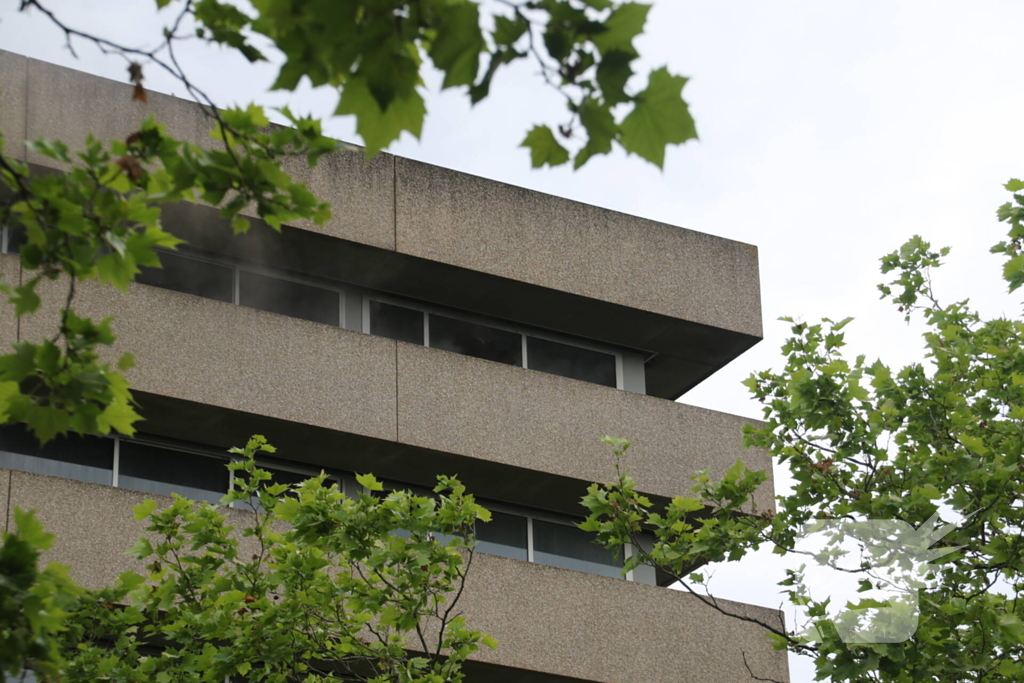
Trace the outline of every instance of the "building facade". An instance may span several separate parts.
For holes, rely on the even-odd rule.
[[[620,578],[621,563],[574,526],[587,484],[612,476],[611,455],[598,439],[607,433],[632,438],[630,469],[641,491],[659,502],[688,490],[693,472],[708,467],[718,477],[737,459],[771,472],[766,454],[741,449],[742,419],[673,401],[755,343],[762,336],[756,248],[385,154],[366,163],[358,152],[335,152],[313,169],[290,169],[334,209],[327,225],[296,224],[276,233],[257,221],[248,235],[235,238],[210,207],[186,204],[166,209],[163,224],[189,245],[164,257],[165,269],[144,272],[127,296],[89,282],[76,298],[76,309],[95,318],[114,314],[119,349],[134,352],[139,366],[129,374],[145,420],[137,438],[61,439],[41,449],[18,428],[0,430],[0,505],[10,526],[13,507],[34,508],[58,540],[47,558],[69,564],[77,581],[93,588],[111,581],[132,563],[123,553],[141,533],[130,509],[144,498],[177,493],[216,502],[229,487],[225,449],[261,432],[278,447],[280,458],[265,463],[282,482],[300,479],[323,469],[351,488],[353,472],[371,472],[396,486],[430,486],[437,473],[456,474],[496,515],[480,532],[481,542],[463,604],[470,626],[490,633],[502,643],[495,652],[482,652],[467,670],[471,681],[707,682],[751,680],[743,658],[759,677],[786,680],[786,654],[772,651],[760,628],[716,613],[645,568]],[[152,112],[173,136],[206,141],[209,123],[193,104],[153,93],[148,103],[130,102],[130,86],[0,51],[0,123],[7,153],[45,171],[54,162],[24,150],[23,141],[49,136],[77,146],[89,131],[101,139],[124,139]],[[53,323],[52,308],[17,322],[9,308],[0,308],[0,343],[41,339]],[[18,234],[1,229],[0,272],[9,282],[19,279]],[[767,621],[781,618],[775,611],[731,603],[730,608]],[[771,504],[771,480],[760,491],[760,507]],[[60,301],[54,284],[43,307]]]

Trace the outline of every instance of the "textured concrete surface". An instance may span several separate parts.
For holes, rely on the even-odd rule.
[[[17,319],[14,314],[14,308],[7,301],[6,296],[0,295],[0,346],[3,350],[0,353],[6,353],[7,345],[17,341]],[[20,263],[18,257],[10,255],[0,255],[0,279],[10,284],[18,284],[20,280]]]
[[[396,159],[397,248],[400,252],[654,312],[758,336],[761,330],[757,248],[749,245],[659,223],[405,159]]]
[[[500,642],[497,651],[481,651],[475,658],[518,669],[575,677],[588,681],[618,683],[625,681],[727,683],[751,680],[740,654],[744,652],[754,674],[765,679],[787,680],[786,653],[773,652],[762,628],[721,614],[678,591],[493,556],[477,554],[461,604],[470,627],[491,634]],[[778,625],[777,611],[724,601],[725,608]]]
[[[127,375],[137,390],[393,441],[395,434],[395,341],[144,285],[135,285],[126,297],[112,288],[91,282],[80,286],[75,305],[79,314],[99,319],[113,314],[118,351],[132,351],[139,366]],[[61,289],[51,283],[39,290],[48,308],[22,324],[22,339],[38,339],[51,332]]]
[[[28,68],[28,96],[27,139],[43,137],[61,139],[74,151],[81,148],[90,132],[101,141],[122,140],[137,130],[150,114],[165,126],[168,134],[206,145],[212,144],[208,135],[210,121],[197,106],[182,99],[147,91],[148,102],[132,101],[132,86],[36,60],[30,60]],[[30,153],[27,160],[49,166],[56,162],[35,153]]]
[[[743,449],[741,429],[746,420],[739,417],[433,349],[399,343],[398,348],[399,442],[590,482],[608,480],[614,472],[610,448],[597,440],[608,434],[633,440],[627,464],[640,489],[649,494],[671,497],[688,491],[692,483],[689,478],[697,470],[707,468],[717,478],[739,458],[752,468],[772,470],[764,452]],[[771,480],[762,487],[763,495],[756,501],[761,508],[771,502]]]
[[[681,592],[478,553],[459,607],[466,615],[470,627],[492,634],[500,643],[496,651],[483,650],[475,658],[492,664],[521,670],[525,680],[543,680],[557,675],[602,683],[641,680],[654,683],[688,681],[711,683],[749,680],[740,655],[744,652],[753,672],[760,677],[786,680],[786,654],[771,651],[760,627],[723,616]],[[44,560],[70,564],[72,577],[87,587],[97,588],[114,581],[120,572],[142,566],[124,553],[143,533],[143,523],[134,520],[131,508],[149,497],[164,505],[168,499],[122,489],[14,471],[11,475],[11,504],[34,508],[47,528],[58,536]],[[778,612],[725,601],[724,608],[771,623],[778,623]],[[248,515],[241,511],[229,511],[231,524],[244,525]],[[0,484],[8,473],[0,469]]]
[[[308,220],[295,223],[296,227],[393,251],[395,247],[394,214],[394,156],[382,153],[368,162],[360,149],[333,153],[320,158],[316,167],[311,170],[304,158],[292,158],[285,161],[284,168],[294,180],[302,182],[320,199],[331,204],[333,217],[321,227]]]
[[[12,515],[12,510],[9,505],[9,501],[8,497],[10,485],[11,471],[0,469],[0,521],[2,521],[2,525],[0,529],[8,530],[9,519]]]
[[[145,573],[145,563],[128,556],[125,552],[144,534],[145,523],[135,520],[132,508],[148,499],[156,501],[160,510],[171,503],[170,497],[18,471],[0,470],[0,481],[10,476],[11,510],[16,505],[26,509],[35,509],[46,530],[57,535],[53,547],[43,557],[43,562],[55,561],[70,566],[72,578],[87,588],[96,589],[112,584],[121,572],[132,570]],[[258,544],[252,539],[243,539],[241,531],[253,517],[250,512],[223,507],[229,525],[234,526],[241,556],[246,557],[258,551]],[[13,513],[10,522],[13,527]]]
[[[3,131],[4,153],[23,160],[25,156],[24,144],[26,129],[26,123],[28,58],[0,50],[0,131]]]
[[[147,90],[148,103],[135,102],[131,98],[133,86],[34,60],[28,60],[28,138],[51,137],[64,140],[73,150],[82,146],[89,131],[102,141],[127,138],[151,113],[170,135],[208,147],[217,144],[209,138],[212,122],[194,102]],[[324,226],[317,226],[310,221],[299,223],[300,227],[333,236],[389,249],[394,249],[394,163],[391,155],[381,155],[367,163],[361,151],[344,151],[321,157],[316,169],[310,169],[304,159],[293,158],[284,165],[296,180],[303,182],[321,199],[332,204],[334,217]],[[19,57],[0,62],[0,87],[5,83],[3,74],[17,70]],[[32,152],[28,160],[46,166],[55,165],[52,160]],[[6,104],[0,104],[0,116],[6,116]],[[255,217],[254,206],[243,212]],[[25,108],[22,104],[22,122]]]
[[[134,519],[132,508],[148,498],[159,498],[149,494],[71,480],[11,470],[10,505],[36,510],[37,516],[48,532],[56,534],[54,545],[42,558],[43,562],[56,562],[71,566],[71,577],[87,588],[100,588],[113,582],[121,572],[131,570],[142,571],[143,563],[124,554],[143,535],[144,525]],[[12,528],[14,523],[12,514],[10,521]]]

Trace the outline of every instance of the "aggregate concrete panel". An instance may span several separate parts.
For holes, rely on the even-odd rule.
[[[0,354],[7,353],[8,345],[17,341],[17,319],[14,313],[14,307],[7,302],[6,296],[0,295]],[[0,255],[0,280],[12,284],[20,284],[20,262],[18,256],[8,255]]]
[[[27,138],[33,140],[41,137],[60,139],[68,145],[72,152],[82,149],[90,132],[100,141],[123,140],[138,129],[151,114],[164,126],[169,135],[199,144],[212,145],[209,135],[211,121],[194,102],[146,90],[147,102],[132,100],[133,86],[37,60],[29,60],[28,79]],[[57,162],[31,151],[27,156],[28,161],[55,168]]]
[[[761,337],[761,320],[757,250],[754,246],[664,224],[401,158],[396,159],[396,247],[399,252],[686,320]]]
[[[328,154],[320,158],[316,167],[310,169],[304,158],[292,157],[282,165],[294,180],[305,183],[317,198],[331,204],[331,218],[321,227],[310,220],[296,221],[294,227],[389,250],[395,249],[394,156],[381,153],[369,161],[362,150],[349,148]]]
[[[786,653],[772,651],[761,627],[720,614],[683,592],[477,553],[458,609],[465,614],[469,626],[494,636],[499,642],[498,650],[483,649],[472,658],[478,662],[517,670],[524,680],[547,681],[565,677],[602,683],[636,680],[666,683],[691,680],[711,683],[749,680],[742,654],[757,677],[787,681]],[[73,579],[93,589],[111,584],[123,570],[143,571],[145,565],[125,553],[144,533],[144,523],[134,519],[132,507],[151,498],[162,508],[170,499],[134,491],[21,472],[0,471],[0,479],[11,477],[11,504],[34,509],[43,525],[57,536],[53,547],[42,559],[69,565]],[[725,610],[775,625],[782,624],[777,611],[720,600]],[[226,510],[231,526],[242,527],[250,515],[242,510]]]
[[[28,113],[28,138],[48,137],[62,139],[75,151],[82,146],[89,131],[101,140],[122,139],[139,129],[141,123],[151,114],[166,127],[169,135],[207,147],[217,145],[209,136],[214,121],[195,102],[147,90],[147,102],[132,101],[132,85],[118,82],[35,60],[29,60]],[[394,249],[394,160],[390,155],[381,155],[368,162],[361,150],[349,148],[321,157],[316,168],[310,169],[304,158],[291,158],[283,165],[296,181],[304,182],[316,196],[332,205],[332,218],[321,227],[308,220],[297,223],[297,227],[387,249]],[[28,160],[52,168],[55,161],[31,152]],[[242,213],[256,217],[255,206],[248,206]]]
[[[13,516],[12,509],[9,505],[9,493],[11,477],[10,470],[0,469],[0,521],[2,521],[2,525],[0,529],[9,530],[10,518]]]
[[[27,95],[28,58],[9,52],[0,50],[0,129],[3,133],[4,153],[24,161],[25,154]]]
[[[477,553],[460,604],[470,628],[482,630],[500,641],[497,650],[482,650],[473,658],[497,665],[603,683],[618,683],[624,681],[727,683],[751,680],[743,661],[744,653],[753,674],[765,680],[789,680],[786,653],[773,651],[762,627],[723,615],[681,591]],[[778,611],[721,600],[724,609],[780,627],[782,621]]]
[[[115,351],[134,353],[138,366],[127,374],[134,388],[139,391],[381,439],[395,440],[395,342],[387,339],[136,283],[126,296],[111,287],[91,282],[80,286],[74,303],[77,313],[99,319],[113,314],[115,332],[119,337]],[[40,289],[46,308],[22,324],[22,339],[42,338],[53,329],[61,296],[60,283]]]
[[[144,534],[144,523],[134,519],[132,508],[147,499],[161,498],[150,494],[19,471],[11,471],[10,505],[33,510],[46,530],[56,536],[54,544],[43,556],[42,562],[56,562],[69,566],[71,577],[85,587],[95,589],[110,585],[124,571],[144,571],[142,562],[128,556],[125,552]],[[9,523],[13,530],[13,513]]]
[[[144,574],[146,562],[135,559],[127,554],[128,549],[145,534],[145,521],[135,520],[132,508],[146,500],[154,500],[160,510],[171,504],[171,497],[19,471],[0,470],[0,474],[10,477],[11,510],[16,505],[26,509],[34,509],[47,531],[56,535],[53,547],[43,555],[43,562],[53,561],[70,566],[71,577],[86,588],[97,589],[112,584],[123,571],[136,571]],[[239,541],[240,556],[246,557],[258,551],[258,543],[250,538],[243,538],[242,531],[252,518],[252,513],[239,509],[221,508]],[[12,513],[10,525],[14,525]]]
[[[755,469],[772,470],[765,452],[742,447],[742,427],[748,420],[732,415],[434,349],[398,343],[398,441],[402,443],[586,482],[605,481],[614,476],[611,449],[598,441],[607,434],[633,440],[627,463],[640,490],[652,495],[669,497],[686,493],[692,484],[689,476],[706,467],[716,479],[739,458]],[[772,481],[768,479],[755,501],[761,509],[772,502]]]

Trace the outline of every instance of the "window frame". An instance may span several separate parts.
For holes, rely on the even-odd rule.
[[[527,338],[531,337],[612,356],[615,361],[615,387],[607,387],[623,391],[624,386],[623,351],[566,336],[561,336],[532,328],[459,311],[383,294],[364,292],[362,299],[362,331],[370,335],[370,302],[374,301],[419,311],[423,314],[424,336],[424,348],[437,348],[430,346],[430,329],[429,318],[431,314],[442,316],[468,323],[481,325],[520,335],[521,345],[522,365],[501,364],[541,372],[529,367],[529,360]],[[575,380],[598,386],[606,386],[585,380]]]
[[[171,253],[175,255],[231,269],[232,281],[232,298],[231,305],[242,306],[241,301],[240,273],[244,271],[256,275],[321,289],[338,294],[338,305],[339,325],[333,325],[311,321],[307,322],[345,329],[346,295],[352,293],[351,289],[316,278],[296,276],[287,271],[250,263],[228,256],[218,257],[199,250],[194,250],[186,247],[173,250],[157,248],[157,253]],[[265,312],[301,320],[306,319],[288,315],[264,311]],[[161,287],[142,283],[138,283],[145,286]],[[190,295],[206,298],[201,295]]]
[[[576,527],[577,518],[528,507],[524,506],[518,506],[488,499],[477,499],[478,503],[489,510],[513,516],[525,518],[527,525],[527,557],[526,562],[551,566],[537,561],[535,557],[534,528],[534,520],[570,527]],[[418,496],[429,490],[424,487],[411,484],[407,484],[391,480],[382,481],[385,493],[396,490],[409,490]],[[633,548],[631,543],[626,543],[623,548],[623,562],[633,556]],[[629,570],[625,575],[606,577],[614,579],[624,579],[631,582],[635,582],[633,570]],[[576,571],[596,576],[606,576],[577,569],[568,569],[568,571]],[[370,491],[360,486],[361,490],[369,496]]]

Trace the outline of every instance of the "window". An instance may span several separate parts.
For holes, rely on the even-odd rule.
[[[617,386],[616,369],[616,357],[610,354],[530,336],[527,336],[527,362],[529,368],[565,377],[596,383],[613,388]]]
[[[492,521],[486,523],[478,522],[476,526],[476,536],[477,544],[475,549],[479,552],[522,560],[529,560],[528,541],[528,524],[529,520],[525,517],[496,511],[492,511]]]
[[[231,303],[234,299],[234,268],[224,265],[175,253],[162,251],[159,255],[163,268],[143,268],[136,278],[137,282]]]
[[[241,270],[239,274],[239,301],[241,305],[339,327],[341,319],[341,299],[340,292],[309,285]]]
[[[499,321],[474,320],[471,316],[449,315],[434,311],[429,306],[398,301],[383,302],[366,294],[364,300],[363,331],[375,335],[449,351],[616,388],[628,387],[643,394],[644,356],[638,352],[603,350],[570,340],[560,341],[556,335],[536,336],[526,329],[518,330]]]
[[[18,254],[22,245],[24,245],[27,239],[26,232],[22,229],[0,226],[0,253]]]
[[[0,430],[0,468],[12,469],[100,484],[112,485],[114,445],[113,440],[97,437],[84,437],[77,435],[59,436],[41,447],[37,438],[22,426],[2,426]]]
[[[594,535],[572,526],[533,519],[533,530],[534,562],[613,577],[619,577],[623,564],[621,553],[616,557],[608,550],[594,542]]]
[[[424,314],[420,311],[390,304],[370,299],[369,304],[370,323],[369,328],[370,334],[419,345],[424,345]]]
[[[119,440],[119,461],[118,486],[161,495],[169,495],[173,492],[192,499],[217,503],[229,489],[229,472],[226,467],[227,459],[201,455],[134,442]]]
[[[354,328],[375,335],[607,386],[644,393],[644,358],[639,352],[594,349],[573,341],[534,335],[528,330],[518,330],[499,321],[491,323],[458,314],[448,315],[417,304],[379,300],[376,294],[366,294],[251,270],[227,262],[218,263],[208,258],[173,252],[161,252],[162,269],[144,267],[137,278],[139,282],[329,325]],[[348,322],[343,311],[345,298],[358,301],[362,296],[362,306],[351,309]],[[4,231],[5,239],[14,239]]]
[[[522,334],[434,314],[429,314],[429,346],[471,356],[517,366],[522,366]]]

